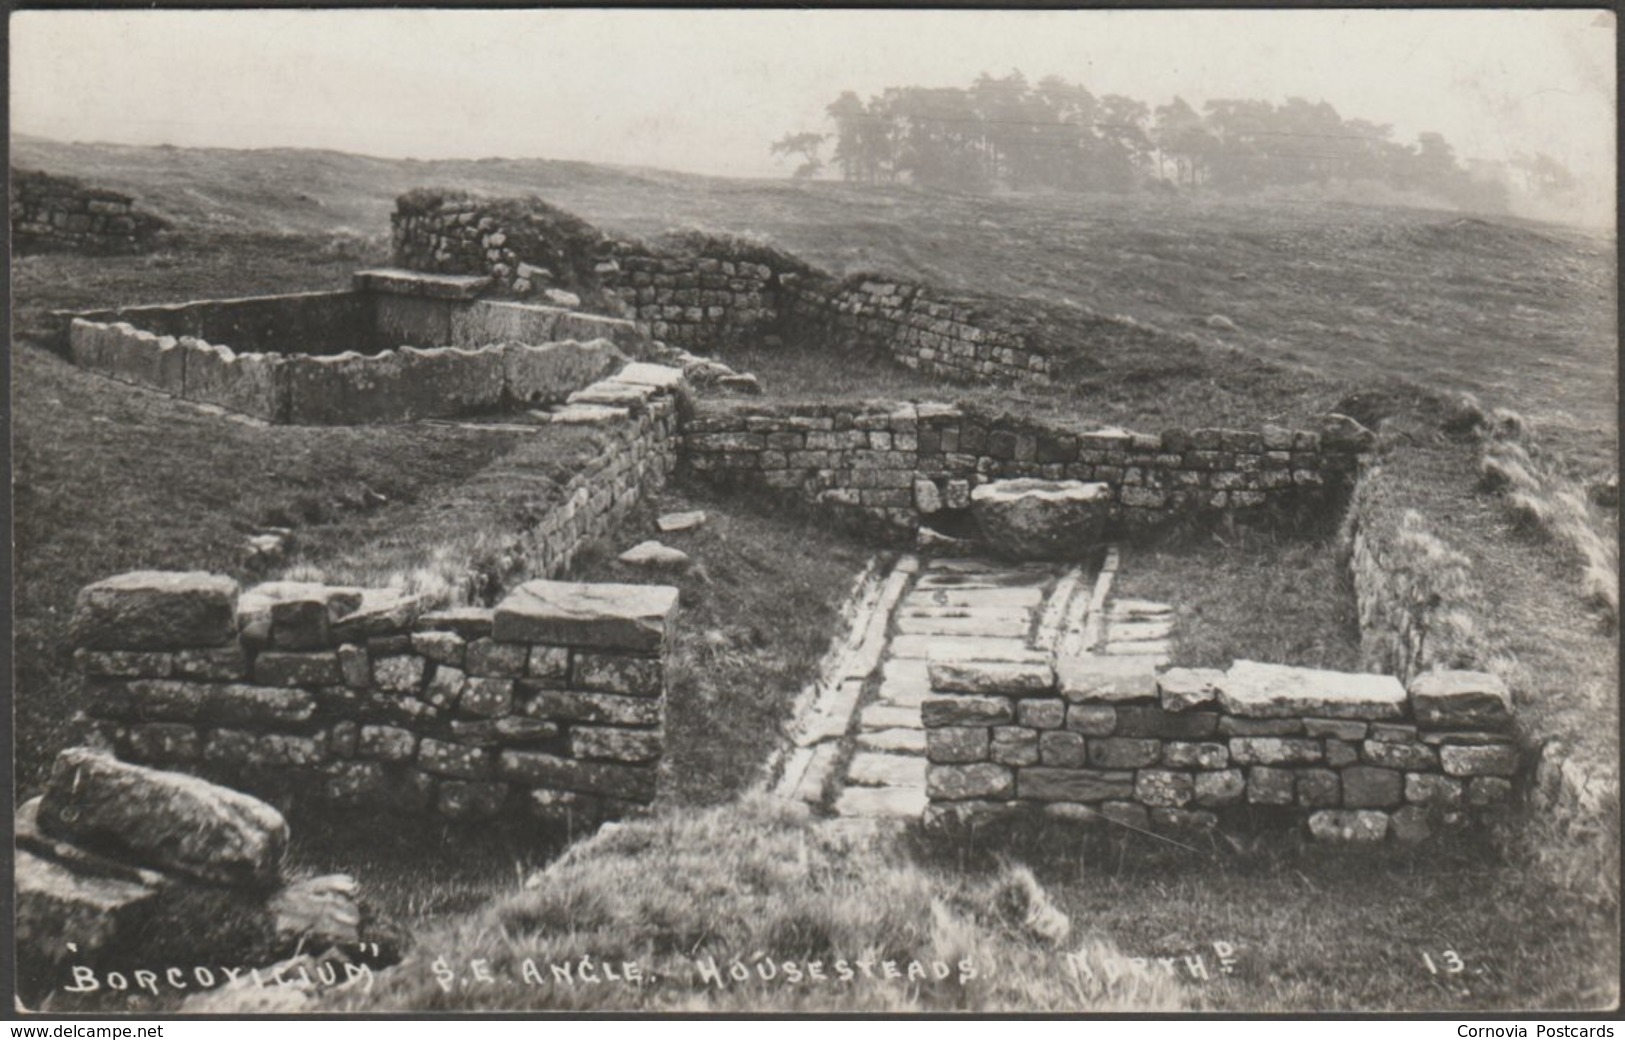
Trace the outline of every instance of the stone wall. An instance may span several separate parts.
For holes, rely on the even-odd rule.
[[[879,352],[910,368],[964,381],[996,379],[1047,381],[1057,362],[1046,350],[1037,323],[994,303],[882,277],[859,276],[838,283],[824,277],[792,281],[785,295],[785,322],[799,336],[842,348]]]
[[[1348,842],[1416,841],[1508,804],[1519,762],[1509,696],[1498,678],[1478,672],[1430,672],[1413,679],[1408,689],[1392,676],[1329,672],[1237,661],[1227,670],[1174,668],[1160,674],[1135,658],[1060,658],[1055,664],[934,661],[928,670],[933,690],[920,707],[927,737],[927,822],[960,825],[1015,814],[1036,814],[1052,822],[1108,821],[1138,829],[1208,829],[1264,810],[1304,823],[1316,838]]]
[[[61,250],[100,255],[132,254],[150,250],[154,234],[166,225],[158,217],[137,211],[130,195],[89,187],[76,180],[12,168],[10,172],[9,197],[13,252],[20,254]]]
[[[997,302],[873,275],[838,279],[780,250],[741,238],[692,232],[672,235],[653,243],[619,240],[537,199],[484,199],[461,193],[425,190],[401,196],[393,220],[396,263],[413,270],[488,276],[503,289],[526,295],[556,285],[591,298],[600,306],[634,318],[641,331],[657,340],[693,350],[780,344],[792,349],[852,348],[878,352],[910,367],[968,381],[1001,378],[1045,381],[1058,363],[1045,346],[1039,322]]]
[[[1325,515],[1348,494],[1370,433],[1341,417],[1327,417],[1311,431],[1267,426],[1255,431],[1207,429],[1143,434],[1114,430],[1078,433],[1045,423],[943,404],[867,401],[824,405],[765,405],[735,402],[703,402],[687,425],[681,461],[688,472],[715,484],[766,488],[823,506],[842,519],[906,534],[935,514],[967,508],[972,487],[993,480],[1021,476],[1107,483],[1113,496],[1111,521],[1127,531],[1152,529],[1174,521],[1227,515],[1295,519]]]
[[[663,745],[665,636],[677,603],[677,589],[661,586],[526,582],[494,607],[425,611],[421,600],[395,591],[274,582],[241,592],[230,578],[198,573],[137,572],[90,585],[79,593],[73,629],[97,738],[127,761],[191,772],[294,806],[316,804],[374,811],[435,812],[451,818],[476,818],[523,810],[544,818],[621,816],[654,800]]]

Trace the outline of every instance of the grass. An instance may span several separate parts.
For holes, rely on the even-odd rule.
[[[1111,596],[1157,600],[1175,606],[1171,662],[1182,666],[1227,668],[1233,660],[1244,659],[1347,671],[1359,671],[1359,629],[1348,575],[1333,540],[1321,537],[1305,541],[1239,527],[1228,535],[1175,546],[1125,547]]]
[[[881,1012],[1178,1010],[1186,1001],[1176,985],[1124,960],[1107,941],[1064,948],[1054,909],[1029,872],[1014,866],[980,876],[928,869],[868,835],[812,825],[802,808],[753,799],[725,807],[677,813],[608,830],[573,848],[524,887],[501,894],[485,908],[423,937],[421,951],[367,994],[335,998],[331,1009],[345,1011],[563,1010]],[[551,967],[585,963],[596,972],[635,963],[644,983],[559,982]],[[1078,952],[1095,977],[1092,985],[1064,968],[1064,952]],[[475,980],[471,963],[483,959],[493,982]]]
[[[680,606],[668,658],[668,710],[661,798],[681,804],[711,804],[733,798],[757,781],[764,762],[780,742],[791,701],[812,678],[826,650],[845,595],[871,552],[864,546],[805,517],[697,488],[669,488],[640,502],[615,538],[579,558],[570,576],[581,581],[664,581],[680,588]],[[643,573],[615,561],[620,552],[649,537],[689,553],[694,565],[686,573]],[[660,513],[704,509],[707,523],[686,532],[658,533],[654,521]]]

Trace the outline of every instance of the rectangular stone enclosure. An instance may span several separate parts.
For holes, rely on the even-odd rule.
[[[529,814],[544,819],[599,820],[626,815],[653,801],[664,744],[665,652],[678,591],[670,586],[531,582],[518,586],[497,607],[426,610],[419,598],[392,590],[274,581],[244,591],[230,578],[200,573],[135,572],[88,585],[78,597],[73,629],[95,743],[134,763],[189,772],[289,805],[436,814],[460,820]]]
[[[77,365],[117,379],[278,424],[355,424],[470,415],[556,403],[644,351],[645,339],[631,322],[562,308],[480,298],[489,278],[380,270],[357,272],[352,289],[145,306],[60,315],[67,354]]]

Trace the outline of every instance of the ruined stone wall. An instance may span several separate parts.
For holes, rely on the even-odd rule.
[[[632,316],[652,338],[701,353],[734,346],[760,346],[766,338],[780,332],[780,271],[766,262],[734,254],[721,243],[709,245],[703,253],[664,253],[625,244],[619,249],[614,270],[605,272],[605,285],[626,303]]]
[[[971,488],[992,480],[1015,477],[1097,481],[1112,488],[1112,521],[1127,531],[1150,529],[1178,520],[1226,515],[1297,519],[1324,514],[1348,494],[1368,435],[1332,420],[1317,430],[1289,430],[1268,425],[1256,431],[1207,429],[1142,435],[1119,430],[1077,433],[1039,422],[946,405],[885,402],[771,406],[736,402],[705,402],[687,424],[681,461],[691,474],[715,484],[769,488],[826,507],[841,517],[906,533],[937,512],[968,508]]]
[[[420,600],[397,592],[278,582],[241,592],[229,577],[144,571],[108,579],[80,591],[73,628],[97,739],[128,761],[190,772],[291,805],[438,813],[459,820],[523,811],[546,818],[622,816],[654,800],[663,741],[666,633],[678,599],[671,587],[527,582],[494,607],[425,611]]]
[[[1057,362],[1045,351],[1037,326],[1006,307],[949,294],[926,286],[877,277],[856,277],[839,283],[821,277],[793,281],[784,296],[785,323],[801,339],[814,339],[840,348],[880,352],[906,367],[962,381],[1001,379],[1047,381]]]
[[[139,212],[130,196],[85,185],[76,180],[12,168],[10,177],[9,198],[13,252],[22,253],[61,250],[100,255],[132,254],[150,250],[154,234],[164,226],[163,221],[150,214]]]
[[[1344,842],[1416,841],[1509,804],[1519,763],[1509,696],[1496,677],[1477,672],[1430,672],[1413,679],[1408,689],[1392,676],[1328,672],[1238,661],[1227,671],[1177,668],[1158,675],[1133,658],[1060,658],[1054,665],[934,661],[929,670],[933,692],[921,705],[927,741],[927,822],[960,825],[1020,813],[1072,824],[1107,821],[1140,829],[1209,829],[1263,811],[1306,822],[1315,838]]]
[[[61,315],[65,333],[74,318],[105,324],[124,323],[164,337],[190,337],[228,346],[236,353],[332,355],[350,351],[371,352],[379,348],[373,335],[372,300],[352,291],[322,291],[153,305],[130,306]]]

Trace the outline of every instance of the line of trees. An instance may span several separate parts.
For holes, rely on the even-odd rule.
[[[1440,133],[1422,133],[1413,145],[1393,141],[1391,126],[1342,116],[1329,104],[1290,97],[1280,106],[1264,100],[1215,99],[1196,109],[1179,96],[1155,108],[1140,100],[1116,94],[1099,95],[1054,75],[1033,85],[1018,70],[1000,79],[983,73],[969,88],[893,87],[865,101],[848,90],[826,108],[835,131],[791,133],[771,146],[772,153],[799,157],[796,177],[814,176],[825,168],[821,149],[833,140],[832,163],[844,180],[869,183],[902,182],[962,191],[1016,190],[1125,191],[1152,184],[1244,192],[1272,185],[1324,184],[1330,180],[1373,181],[1436,195],[1476,209],[1505,209],[1505,185],[1473,178],[1459,163],[1451,145]]]

